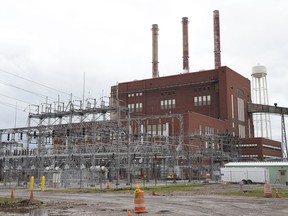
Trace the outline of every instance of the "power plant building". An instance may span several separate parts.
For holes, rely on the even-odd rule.
[[[236,151],[241,160],[261,160],[282,159],[281,143],[267,138],[254,137],[253,115],[248,110],[248,105],[252,103],[250,80],[226,66],[221,66],[220,35],[219,13],[217,10],[213,12],[214,18],[214,49],[215,69],[195,72],[190,72],[189,66],[188,27],[189,22],[187,17],[182,17],[183,35],[183,73],[175,75],[160,77],[158,67],[158,33],[159,29],[157,24],[152,25],[152,47],[153,51],[152,64],[152,78],[120,83],[111,87],[111,95],[110,106],[118,105],[129,108],[131,118],[136,117],[139,119],[137,125],[131,125],[133,134],[150,134],[162,136],[182,136],[181,140],[174,145],[184,143],[184,147],[192,143],[194,153],[200,150],[211,149],[223,149],[223,143],[216,143],[217,136],[220,138],[227,137],[226,149],[228,145],[229,151]],[[204,143],[195,141],[195,136],[200,136],[205,137],[205,135],[209,136]],[[146,120],[147,115],[156,117]],[[208,141],[214,136],[213,144]],[[113,115],[112,119],[118,116]]]
[[[119,100],[120,105],[128,107],[132,116],[139,116],[152,115],[160,117],[152,122],[143,122],[143,131],[161,135],[168,134],[172,136],[180,134],[180,125],[176,123],[166,122],[168,119],[161,119],[162,116],[174,114],[183,114],[183,128],[184,138],[190,135],[219,134],[226,134],[232,137],[239,137],[241,141],[237,145],[243,159],[256,159],[263,160],[266,158],[281,158],[281,143],[266,139],[254,138],[254,132],[252,115],[248,115],[248,105],[251,101],[251,96],[250,81],[226,66],[222,66],[217,69],[197,72],[180,74],[171,76],[148,79],[129,82],[119,83],[117,87],[112,87],[111,97],[115,100]],[[165,128],[168,124],[169,128]]]

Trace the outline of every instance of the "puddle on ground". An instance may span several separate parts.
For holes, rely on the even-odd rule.
[[[5,215],[8,216],[48,216],[48,210],[46,209],[36,209],[32,210],[28,213],[11,213],[5,212]],[[0,214],[1,216],[1,211]]]

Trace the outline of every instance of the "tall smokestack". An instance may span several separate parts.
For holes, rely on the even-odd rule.
[[[216,10],[213,12],[214,16],[214,53],[215,69],[221,67],[221,56],[220,39],[220,27],[219,16],[219,12],[220,11]]]
[[[158,60],[158,30],[159,32],[158,26],[157,24],[153,24],[152,27],[152,56],[153,54],[152,61],[152,78],[156,78],[159,77],[158,64],[159,63]]]
[[[182,19],[183,35],[183,68],[184,72],[189,72],[189,52],[188,35],[188,26],[189,20],[188,22],[188,17],[183,17]]]

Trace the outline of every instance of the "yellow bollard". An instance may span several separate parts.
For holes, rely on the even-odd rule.
[[[44,192],[45,186],[45,176],[42,176],[41,181],[41,191]]]
[[[34,189],[34,176],[31,176],[30,181],[30,191],[33,191]]]

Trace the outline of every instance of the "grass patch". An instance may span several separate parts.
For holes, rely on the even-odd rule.
[[[12,201],[11,198],[6,198],[0,197],[0,204],[4,204],[4,203],[8,204],[22,201],[24,200],[21,198],[14,198]]]
[[[199,188],[203,187],[203,184],[176,184],[174,185],[164,186],[146,187],[142,187],[142,184],[141,186],[141,190],[144,190],[146,194],[147,193],[151,193],[155,191],[159,193],[163,193],[182,192],[187,192],[195,190]],[[45,192],[64,193],[98,193],[105,192],[109,193],[114,192],[112,193],[119,192],[124,192],[131,193],[135,190],[135,186],[131,188],[115,188],[107,190],[104,187],[102,191],[99,189],[69,189],[45,190]]]
[[[262,190],[255,190],[253,191],[237,192],[227,192],[219,193],[219,195],[232,196],[236,196],[253,197],[264,197],[264,191]],[[280,192],[279,190],[279,194],[281,198],[288,198],[288,191],[282,191]],[[273,191],[272,193],[272,197],[276,198],[276,191]]]
[[[202,185],[204,184],[178,184],[180,185],[176,185],[162,186],[151,187],[141,188],[147,193],[155,191],[159,193],[164,193],[181,192],[187,192],[196,190],[204,186]]]

